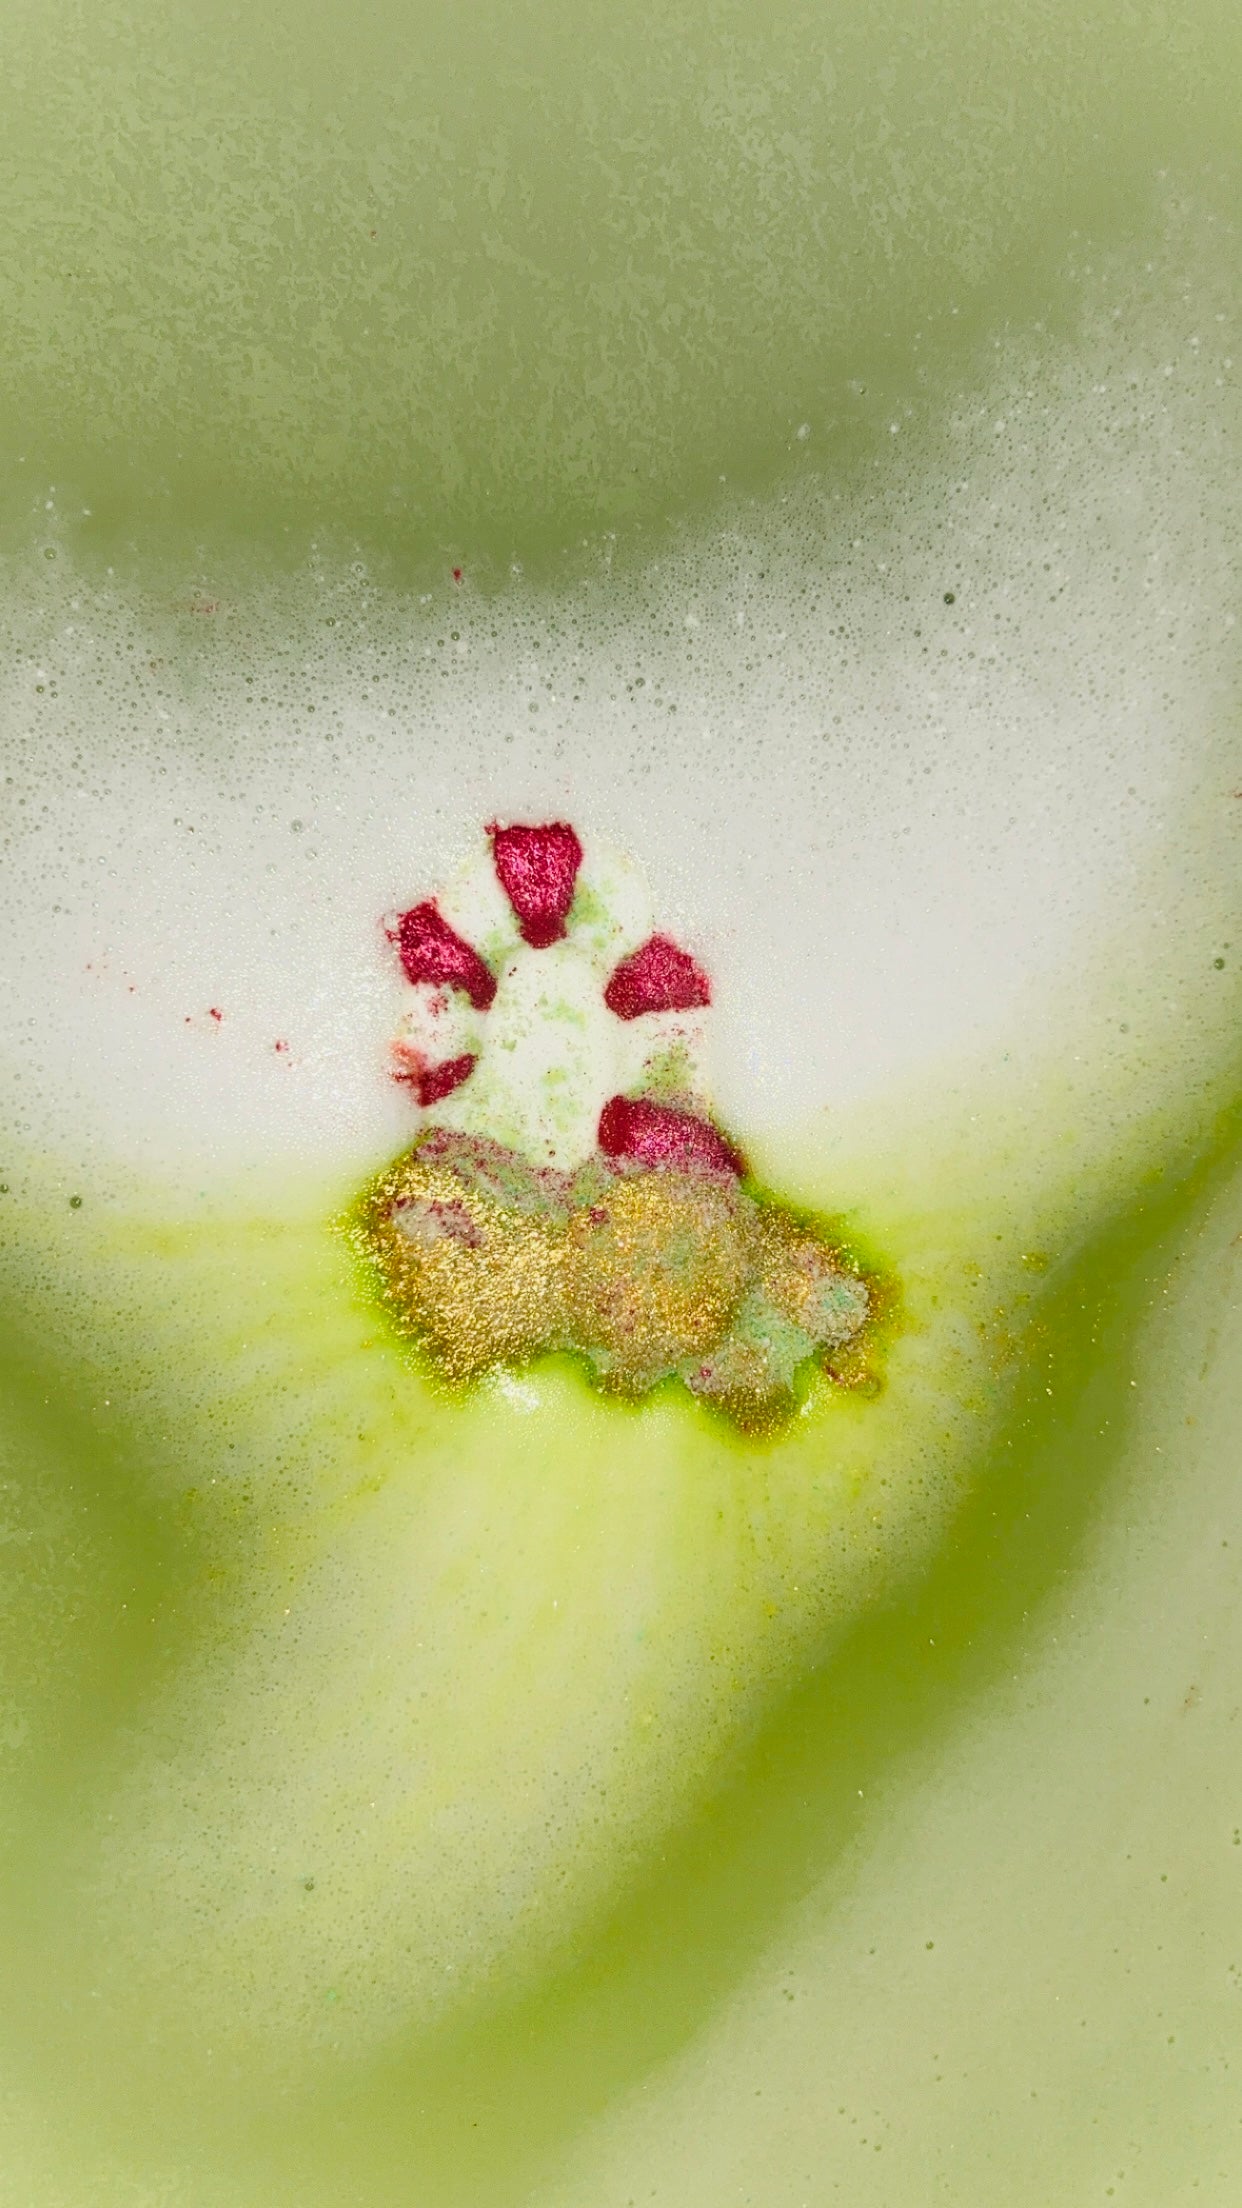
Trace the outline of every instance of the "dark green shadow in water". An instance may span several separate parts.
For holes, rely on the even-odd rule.
[[[832,471],[884,448],[891,420],[957,389],[982,333],[1072,324],[1080,308],[1074,264],[1151,233],[1158,174],[1225,203],[1219,163],[1235,164],[1239,15],[1231,0],[1203,0],[1175,21],[1155,1],[985,0],[771,1],[760,22],[742,0],[620,0],[593,10],[562,0],[423,1],[275,0],[248,12],[222,0],[171,10],[156,0],[13,0],[0,83],[0,528],[79,529],[107,562],[245,545],[275,563],[303,559],[309,537],[358,553],[397,583],[464,560],[477,584],[520,560],[550,574],[583,533],[648,543],[733,488],[759,492],[800,458]]]

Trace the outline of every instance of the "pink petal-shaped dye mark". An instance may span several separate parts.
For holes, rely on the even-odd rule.
[[[477,952],[443,919],[433,901],[426,901],[405,912],[399,919],[396,935],[404,970],[411,983],[441,984],[462,989],[478,1011],[487,1011],[496,995],[496,979]]]
[[[745,1170],[744,1160],[711,1123],[691,1113],[643,1099],[631,1099],[618,1095],[609,1100],[601,1114],[598,1131],[599,1148],[609,1157],[628,1158],[647,1167],[667,1167],[741,1175]]]
[[[578,836],[569,824],[557,822],[539,826],[489,826],[497,875],[515,912],[523,939],[533,947],[544,948],[563,937],[583,852]]]
[[[707,1007],[711,1001],[709,979],[688,953],[682,951],[669,937],[654,935],[616,967],[605,989],[605,1001],[611,1012],[626,1021],[648,1013]]]
[[[430,1063],[411,1047],[399,1044],[394,1047],[394,1056],[399,1067],[393,1078],[414,1089],[418,1104],[425,1109],[440,1101],[464,1083],[472,1073],[476,1063],[476,1054],[469,1053],[438,1063]]]

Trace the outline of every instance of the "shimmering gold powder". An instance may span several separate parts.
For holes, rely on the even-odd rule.
[[[726,1331],[752,1271],[749,1243],[738,1199],[727,1185],[709,1178],[668,1171],[649,1171],[617,1182],[600,1203],[582,1208],[571,1216],[567,1231],[567,1307],[573,1335],[582,1346],[597,1353],[603,1371],[631,1390],[652,1384],[690,1356],[706,1352]]]
[[[447,1164],[426,1158],[416,1148],[399,1161],[370,1192],[361,1218],[384,1279],[383,1293],[406,1329],[421,1338],[444,1376],[455,1383],[471,1379],[495,1364],[525,1362],[564,1334],[564,1235],[560,1222],[504,1204]]]
[[[760,1212],[757,1222],[759,1276],[763,1289],[780,1312],[825,1347],[856,1335],[868,1308],[868,1292],[861,1278],[844,1270],[836,1253],[785,1212],[770,1207]]]
[[[436,1129],[368,1188],[353,1219],[354,1237],[377,1273],[381,1294],[400,1329],[416,1339],[444,1379],[456,1385],[558,1348],[583,1355],[600,1386],[636,1397],[672,1375],[747,1431],[769,1431],[796,1408],[800,1376],[814,1361],[845,1384],[863,1388],[875,1380],[869,1339],[886,1293],[838,1248],[778,1206],[758,1201],[725,1174],[616,1165],[598,1157],[572,1178],[539,1171],[498,1145]]]

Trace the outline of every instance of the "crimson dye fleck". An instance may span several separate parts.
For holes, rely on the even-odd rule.
[[[601,1114],[598,1132],[599,1148],[610,1158],[627,1158],[649,1168],[669,1167],[689,1171],[705,1171],[741,1175],[746,1167],[740,1154],[711,1123],[698,1115],[643,1098],[628,1098],[618,1095],[609,1100]]]
[[[534,948],[545,948],[566,935],[565,922],[571,906],[583,854],[578,835],[568,823],[556,822],[540,826],[490,827],[496,873],[515,912],[523,939]]]
[[[409,982],[445,985],[462,989],[478,1011],[486,1011],[496,995],[496,979],[474,948],[445,921],[433,901],[425,901],[405,912],[398,922],[397,937],[403,966]]]
[[[707,1007],[711,1001],[709,979],[692,957],[666,936],[654,935],[616,967],[605,990],[605,1002],[615,1015],[627,1021],[647,1013]]]
[[[465,1053],[452,1059],[430,1064],[420,1059],[413,1053],[408,1053],[405,1067],[395,1075],[396,1079],[414,1089],[419,1106],[425,1109],[445,1098],[468,1079],[476,1063],[476,1054]]]

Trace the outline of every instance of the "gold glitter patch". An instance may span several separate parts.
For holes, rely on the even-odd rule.
[[[362,1211],[362,1225],[383,1277],[383,1293],[404,1329],[422,1340],[443,1375],[454,1383],[471,1379],[498,1363],[524,1362],[564,1334],[564,1235],[556,1222],[505,1204],[447,1164],[422,1157],[416,1147],[371,1189]]]
[[[568,1311],[574,1339],[596,1355],[602,1371],[627,1390],[640,1391],[721,1339],[746,1286],[753,1265],[739,1205],[726,1185],[708,1177],[668,1171],[650,1171],[618,1180],[599,1203],[575,1211],[567,1225]]]
[[[773,1430],[797,1409],[802,1376],[816,1364],[844,1385],[864,1390],[878,1384],[873,1350],[878,1318],[893,1315],[893,1294],[838,1247],[780,1206],[759,1200],[726,1175],[609,1163],[598,1156],[572,1177],[539,1170],[497,1143],[433,1130],[367,1188],[351,1226],[397,1327],[419,1344],[443,1379],[458,1386],[497,1367],[521,1365],[548,1351],[569,1350],[583,1357],[600,1387],[636,1397],[671,1377],[752,1434]]]
[[[809,1333],[824,1348],[856,1336],[868,1310],[868,1289],[860,1277],[844,1268],[839,1253],[784,1212],[771,1207],[762,1211],[758,1221],[759,1275],[763,1289],[782,1314]]]

